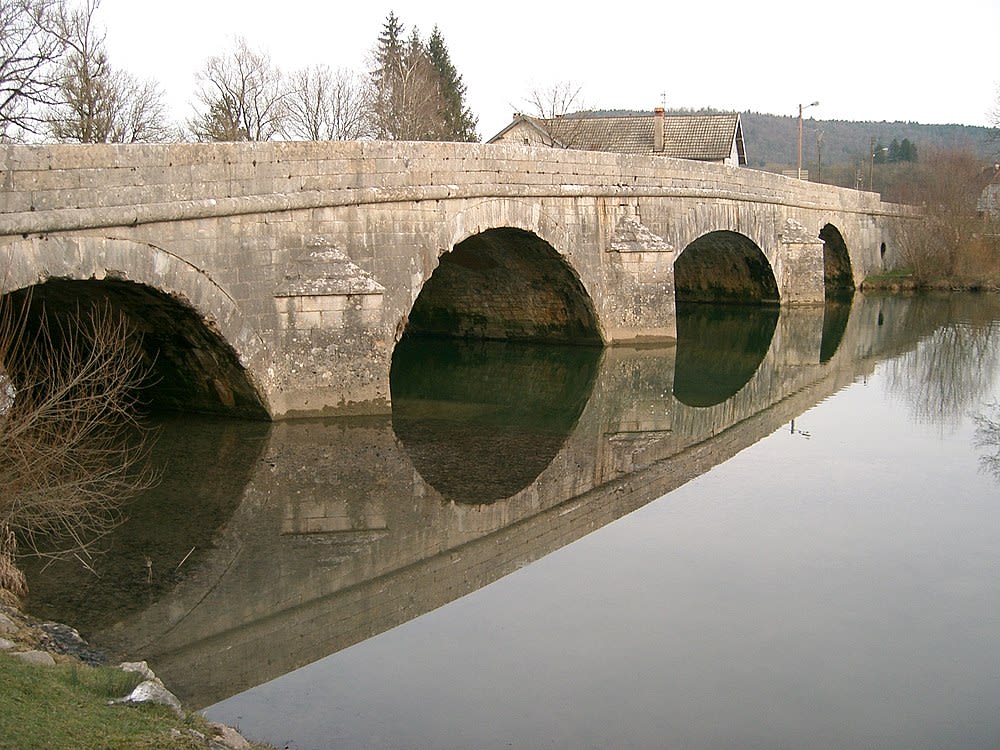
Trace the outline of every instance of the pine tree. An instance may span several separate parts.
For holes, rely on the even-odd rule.
[[[377,138],[393,138],[398,129],[395,123],[397,111],[395,96],[401,84],[404,45],[403,38],[404,27],[394,13],[390,11],[378,40],[374,56],[374,66],[371,72],[373,95],[373,123]]]
[[[444,109],[442,113],[445,136],[450,140],[474,142],[480,140],[476,131],[478,120],[465,103],[466,87],[452,62],[439,27],[435,24],[427,45],[427,54],[438,76],[443,99]]]
[[[385,22],[374,52],[371,74],[373,92],[372,117],[376,138],[397,140],[432,140],[477,141],[479,136],[476,132],[477,120],[464,103],[465,87],[451,60],[442,36],[436,26],[428,42],[424,42],[416,28],[404,39],[404,26],[391,11]]]

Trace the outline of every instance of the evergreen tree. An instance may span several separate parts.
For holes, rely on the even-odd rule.
[[[478,120],[465,103],[466,87],[452,62],[439,27],[435,24],[427,45],[427,51],[430,61],[438,75],[444,107],[442,114],[444,122],[444,133],[450,140],[474,142],[480,140],[476,131]]]
[[[918,162],[916,145],[908,139],[904,138],[900,145],[900,161],[913,162]]]
[[[894,138],[889,146],[888,157],[888,161],[891,163],[895,163],[901,161],[900,150],[900,144],[898,139]]]
[[[439,30],[435,28],[428,43],[424,42],[416,28],[404,39],[404,26],[391,11],[385,22],[374,51],[371,71],[372,91],[372,120],[376,138],[399,140],[447,140],[470,141],[479,140],[476,131],[477,120],[464,104],[465,87],[451,60]]]

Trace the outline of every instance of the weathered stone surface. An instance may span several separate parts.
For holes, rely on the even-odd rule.
[[[179,377],[169,403],[184,407],[183,388],[197,395],[195,408],[257,417],[323,413],[385,413],[389,399],[388,374],[397,335],[444,259],[462,242],[497,229],[530,233],[566,266],[574,298],[568,309],[590,308],[596,337],[606,344],[673,339],[676,335],[674,265],[703,246],[698,240],[715,232],[730,232],[755,247],[753,274],[766,269],[774,281],[765,287],[707,275],[691,286],[739,293],[767,291],[784,304],[822,302],[824,277],[851,286],[895,260],[897,225],[915,219],[907,209],[882,203],[877,195],[785,178],[763,172],[666,158],[501,145],[383,142],[232,144],[82,145],[7,146],[0,155],[3,197],[0,212],[0,256],[12,259],[4,281],[11,290],[30,287],[45,279],[95,283],[101,291],[116,287],[113,302],[137,322],[151,309],[167,321],[148,333],[160,337],[157,362],[171,362]],[[461,317],[459,329],[499,328],[476,319],[483,308],[461,307],[459,297],[438,300],[436,307]],[[834,270],[824,269],[825,228],[834,227],[845,258]],[[522,288],[538,291],[551,277],[542,265],[518,265]],[[747,254],[735,254],[722,272],[707,262],[692,265],[707,274],[736,275]],[[517,306],[512,284],[493,295],[510,310]],[[508,330],[538,332],[539,319]],[[542,316],[543,303],[530,309]]]
[[[251,746],[249,742],[238,732],[233,728],[226,725],[215,723],[211,723],[209,727],[213,734],[212,741],[213,745],[224,749],[233,750],[249,750]]]
[[[10,652],[10,656],[25,663],[38,666],[51,666],[55,664],[53,656],[47,652],[36,650],[30,650],[28,651],[18,651]]]
[[[154,677],[153,679],[147,679],[137,685],[129,695],[108,703],[115,705],[151,703],[167,706],[179,717],[183,717],[184,713],[179,700],[168,690],[159,679]]]
[[[120,670],[127,672],[134,673],[138,673],[146,680],[150,680],[155,679],[155,674],[145,661],[138,662],[124,662],[118,665]]]
[[[0,612],[0,634],[9,634],[17,632],[19,628],[9,616],[3,612]]]
[[[16,647],[16,643],[12,641],[5,638],[0,638],[0,650],[10,650]]]

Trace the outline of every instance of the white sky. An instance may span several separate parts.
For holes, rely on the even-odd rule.
[[[821,102],[806,115],[831,119],[987,125],[997,100],[1000,66],[995,36],[1000,29],[1000,0],[953,0],[948,3],[842,0],[820,3],[767,0],[758,3],[721,0],[608,3],[574,3],[514,0],[492,3],[416,0],[406,2],[298,0],[265,3],[254,0],[103,0],[96,21],[105,28],[111,63],[143,78],[154,77],[166,92],[176,120],[190,116],[196,75],[208,56],[229,51],[237,34],[268,54],[286,72],[317,63],[363,71],[388,11],[393,10],[408,30],[417,25],[425,39],[435,23],[440,27],[453,61],[467,87],[467,102],[479,118],[479,133],[487,139],[507,124],[513,111],[526,110],[528,93],[567,80],[582,88],[581,99],[592,108],[652,109],[666,93],[667,107],[702,107],[797,116],[799,103]]]

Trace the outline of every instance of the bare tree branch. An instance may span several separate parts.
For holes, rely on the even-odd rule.
[[[147,449],[134,417],[138,388],[148,370],[129,324],[105,306],[60,319],[50,319],[43,311],[38,324],[28,328],[28,303],[15,307],[9,295],[0,301],[0,368],[7,372],[16,389],[13,402],[0,417],[0,534],[12,531],[32,552],[54,554],[85,549],[116,524],[118,505],[154,480],[145,464]]]
[[[54,103],[53,95],[58,83],[58,73],[56,66],[64,53],[64,44],[56,26],[63,7],[63,0],[0,0],[0,142],[20,137],[24,133],[39,135],[44,132],[46,123],[38,109]]]
[[[372,136],[372,127],[370,121],[370,87],[365,80],[351,71],[344,69],[333,71],[324,64],[296,71],[290,78],[290,88],[286,102],[287,108],[283,132],[288,137],[309,140],[353,140]]]
[[[199,77],[200,86],[196,95],[198,111],[189,123],[189,127],[196,138],[203,141],[262,141],[272,139],[282,131],[286,114],[287,93],[283,88],[283,75],[265,52],[252,50],[244,38],[237,38],[234,49],[229,54],[209,57]]]

